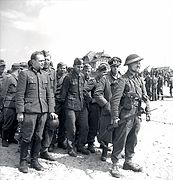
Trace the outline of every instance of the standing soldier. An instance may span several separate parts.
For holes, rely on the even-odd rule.
[[[53,100],[51,96],[50,87],[50,79],[47,73],[42,70],[44,65],[45,58],[42,52],[36,51],[31,56],[31,60],[28,61],[29,69],[24,71],[21,71],[19,75],[16,96],[16,107],[17,117],[18,121],[22,123],[21,129],[22,135],[20,147],[20,163],[19,170],[24,173],[28,173],[28,167],[27,158],[29,145],[31,144],[31,149],[30,153],[31,159],[31,167],[39,171],[43,170],[42,165],[38,161],[38,157],[40,150],[43,131],[47,117],[48,112],[52,118],[57,118],[57,116],[54,112],[54,104]],[[32,139],[32,144],[31,142]]]
[[[57,121],[57,125],[53,127],[52,124],[49,123],[53,121],[50,121],[50,116],[48,116],[46,122],[43,133],[43,138],[41,144],[40,158],[52,161],[55,161],[55,159],[48,153],[48,149],[51,143],[55,132],[57,128],[59,123]],[[53,103],[54,101],[54,107],[55,105],[55,99],[54,97],[56,84],[55,82],[56,78],[56,74],[54,68],[50,66],[51,58],[51,57],[48,51],[42,50],[44,51],[42,51],[45,58],[43,69],[48,75],[50,83],[50,92],[52,100]]]
[[[85,106],[84,105],[84,97],[83,93],[84,83],[84,78],[82,73],[81,72],[83,68],[83,60],[77,57],[74,61],[73,68],[72,72],[68,74],[67,75],[64,79],[63,84],[61,90],[61,102],[64,103],[66,116],[66,122],[67,138],[68,154],[71,156],[76,157],[77,155],[75,151],[75,143],[76,131],[77,127],[79,132],[78,136],[77,147],[77,151],[87,155],[89,155],[90,152],[85,148],[85,145],[87,141],[88,129],[88,125],[87,110]]]
[[[155,72],[153,72],[152,77],[151,88],[152,86],[152,99],[151,97],[152,101],[156,101],[157,99],[157,78]]]
[[[146,76],[144,80],[145,81],[145,85],[148,97],[149,97],[150,100],[151,98],[151,96],[152,92],[151,94],[152,84],[152,80],[150,76],[150,74],[147,70],[146,75]]]
[[[18,142],[14,137],[17,129],[18,123],[16,118],[15,99],[16,89],[18,81],[18,76],[20,68],[20,64],[18,63],[14,63],[12,66],[11,70],[12,70],[11,74],[6,75],[6,76],[2,85],[2,89],[3,105],[3,120],[4,120],[2,128],[2,146],[4,147],[8,147],[9,145],[9,143],[13,143],[17,144]]]
[[[112,57],[108,62],[109,65],[111,69],[106,76],[104,76],[101,78],[99,83],[97,84],[96,89],[94,94],[94,98],[101,108],[101,115],[99,125],[99,131],[98,140],[101,144],[103,148],[101,159],[102,161],[106,161],[107,157],[108,147],[108,143],[112,143],[112,134],[111,132],[107,133],[105,133],[106,131],[107,125],[111,124],[110,104],[110,100],[112,96],[111,89],[111,84],[118,80],[121,76],[118,70],[118,68],[121,64],[121,59],[117,57]]]
[[[164,79],[161,72],[160,71],[158,72],[158,81],[157,81],[157,96],[158,96],[158,100],[159,100],[159,98],[161,97],[161,100],[163,100],[163,85],[164,85]],[[161,96],[160,96],[161,95]]]
[[[3,98],[1,94],[2,88],[2,84],[4,80],[5,75],[4,71],[6,66],[5,63],[6,62],[2,59],[0,59],[0,138],[2,134],[1,135],[2,131],[3,117],[2,113],[3,103],[2,105]]]
[[[169,80],[169,82],[168,85],[169,83],[170,93],[171,98],[173,95],[172,96],[173,83],[173,74],[171,74]]]
[[[57,64],[56,82],[56,86],[55,99],[55,111],[57,115],[58,113],[59,120],[58,137],[58,147],[61,148],[65,149],[67,148],[66,135],[65,118],[65,108],[63,102],[62,104],[60,100],[61,98],[61,90],[63,82],[63,81],[67,73],[67,65],[61,62]]]
[[[101,109],[99,105],[96,102],[94,98],[94,94],[96,87],[100,80],[107,72],[107,67],[104,63],[98,66],[100,67],[97,68],[95,77],[90,79],[84,89],[86,91],[89,93],[90,91],[92,100],[89,104],[89,113],[88,117],[89,129],[87,140],[88,144],[88,149],[91,153],[95,153],[95,148],[94,146],[95,138],[97,135],[98,129],[98,125],[100,117]]]
[[[123,167],[123,169],[127,170],[131,170],[137,172],[141,172],[142,168],[138,165],[133,163],[132,158],[134,154],[134,150],[137,143],[137,135],[139,131],[141,119],[140,116],[141,105],[141,101],[145,102],[147,106],[146,111],[149,112],[149,103],[144,84],[139,76],[140,61],[144,59],[135,54],[127,56],[125,63],[128,67],[127,72],[116,82],[112,86],[111,110],[111,116],[113,127],[115,127],[113,133],[113,150],[111,158],[113,165],[111,171],[112,176],[119,178],[121,175],[119,171],[118,161],[119,161],[120,154],[125,147],[125,161]],[[147,113],[147,120],[149,120],[149,113]]]

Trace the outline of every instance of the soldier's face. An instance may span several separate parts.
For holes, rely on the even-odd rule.
[[[41,69],[43,69],[45,61],[45,57],[43,55],[39,54],[36,56],[36,61],[38,61],[40,68]]]
[[[5,68],[5,66],[0,66],[0,74],[2,74],[4,72]]]
[[[83,67],[83,65],[74,65],[74,71],[78,74],[82,71]]]
[[[91,72],[91,68],[85,68],[84,70],[83,68],[83,73],[86,78],[88,78],[90,76]]]
[[[58,73],[61,74],[65,74],[67,70],[67,68],[64,64],[62,67],[61,65],[58,69]]]
[[[141,63],[142,62],[139,61],[129,64],[129,70],[135,73],[139,73],[140,71]]]
[[[45,57],[44,68],[49,68],[50,64],[51,58],[50,56],[47,56]]]
[[[111,70],[113,74],[117,74],[119,66],[114,66],[116,65],[112,66],[111,65]]]

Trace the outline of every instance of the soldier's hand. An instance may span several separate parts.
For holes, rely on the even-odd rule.
[[[19,113],[18,112],[17,117],[18,122],[23,122],[24,117],[23,113]]]
[[[112,119],[113,127],[118,127],[120,125],[118,124],[120,120],[117,116],[116,118]]]
[[[50,117],[53,119],[57,119],[58,117],[58,115],[54,113],[50,113]]]
[[[150,113],[146,113],[146,121],[150,121],[151,120]]]

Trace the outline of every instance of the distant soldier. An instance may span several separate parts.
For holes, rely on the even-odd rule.
[[[173,85],[173,75],[171,75],[169,81],[170,94],[171,98],[172,97],[172,93]]]
[[[28,63],[26,62],[20,62],[20,68],[21,70],[25,70],[28,69]]]
[[[157,84],[157,95],[158,99],[157,97],[158,101],[161,96],[161,100],[163,100],[163,91],[164,79],[161,72],[159,72],[158,75],[157,81],[158,79]]]
[[[4,120],[2,128],[2,146],[4,147],[8,147],[10,143],[14,143],[17,144],[18,142],[14,137],[18,126],[18,122],[16,118],[15,99],[16,90],[18,81],[18,76],[20,69],[20,64],[18,63],[14,63],[12,66],[11,70],[12,70],[11,74],[6,75],[5,79],[2,85],[2,89],[3,105],[3,120]]]
[[[145,85],[148,97],[149,97],[150,100],[151,98],[151,93],[152,95],[151,90],[152,86],[151,88],[152,84],[152,80],[149,73],[148,71],[144,80],[145,81]]]
[[[154,72],[152,75],[152,80],[151,78],[152,83],[151,81],[152,95],[151,100],[154,101],[158,100],[157,99],[157,78]]]
[[[4,80],[4,78],[6,75],[4,72],[6,65],[4,60],[2,59],[0,59],[0,136],[1,138],[3,120],[2,110],[3,106],[2,101],[3,103],[3,98],[1,94],[2,90],[2,84]]]
[[[17,117],[18,121],[22,123],[21,129],[22,135],[20,147],[20,161],[19,170],[24,173],[28,173],[28,164],[27,160],[29,144],[31,146],[30,154],[31,158],[31,167],[39,171],[43,170],[43,166],[38,162],[38,158],[41,146],[41,142],[43,133],[44,126],[47,119],[47,114],[51,116],[53,119],[58,117],[54,112],[54,104],[50,88],[50,79],[47,73],[42,70],[44,65],[45,59],[43,53],[39,51],[35,51],[31,56],[31,60],[28,61],[29,69],[24,71],[21,71],[19,75],[16,96],[15,95],[16,103],[16,107]],[[32,144],[31,142],[32,139]]]
[[[141,120],[140,116],[141,108],[141,101],[144,101],[147,105],[146,112],[147,110],[147,120],[149,120],[149,101],[146,92],[144,83],[139,75],[140,65],[140,61],[144,59],[135,54],[127,56],[125,63],[128,67],[127,72],[112,85],[111,111],[111,115],[112,123],[114,128],[113,135],[113,149],[112,153],[111,158],[113,165],[111,171],[112,176],[117,178],[121,177],[119,170],[119,163],[120,154],[125,148],[125,161],[123,165],[123,170],[131,170],[137,172],[141,172],[142,168],[138,165],[132,162],[132,158],[135,152],[134,150],[137,143],[137,135],[140,129],[140,124]]]
[[[118,68],[121,64],[121,59],[117,57],[112,57],[108,62],[109,65],[111,69],[108,73],[108,74],[102,77],[96,87],[96,89],[94,93],[94,98],[101,108],[101,114],[99,122],[99,129],[98,140],[101,144],[103,149],[102,153],[101,158],[102,161],[106,161],[107,157],[108,147],[108,143],[112,143],[112,134],[111,132],[107,133],[105,133],[107,129],[106,129],[109,124],[111,124],[110,104],[110,100],[112,96],[111,89],[111,85],[117,81],[120,77],[121,75],[119,72]]]

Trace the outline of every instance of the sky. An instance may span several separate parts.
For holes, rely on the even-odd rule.
[[[173,28],[172,21],[173,13],[171,0],[0,0],[0,58],[6,60],[8,69],[14,62],[28,61],[32,53],[35,51],[44,49],[50,51],[54,65],[55,67],[58,62],[63,62],[70,66],[74,63],[73,62],[76,57],[82,57],[90,51],[99,52],[103,51],[112,57],[117,56],[121,58],[123,63],[128,55],[133,54],[137,54],[145,59],[142,62],[142,69],[148,66],[153,67],[173,66],[172,58],[173,36]]]

